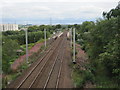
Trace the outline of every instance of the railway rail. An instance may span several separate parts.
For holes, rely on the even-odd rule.
[[[46,88],[58,88],[59,82],[61,71],[64,54],[64,51],[65,49],[63,45],[65,45],[65,37],[60,48],[59,52],[57,56],[58,56],[54,62],[51,70],[49,73],[49,75],[44,86],[44,90]],[[51,84],[52,82],[52,86]],[[61,53],[61,54],[60,55],[60,53]],[[53,79],[53,77],[54,77],[54,78]]]
[[[52,88],[58,88],[60,78],[62,65],[63,60],[64,56],[64,49],[65,51],[64,47],[61,46],[65,45],[66,35],[66,33],[62,33],[64,34],[54,42],[54,44],[43,57],[43,58],[39,60],[39,61],[30,71],[26,76],[19,84],[16,88],[18,89],[21,88],[45,88],[43,89],[51,87]],[[53,80],[51,80],[54,76],[52,75],[56,75],[52,73],[56,73],[57,71],[56,78],[55,80],[54,78],[55,85],[51,86],[50,87],[50,82]],[[12,88],[14,88],[13,86]]]

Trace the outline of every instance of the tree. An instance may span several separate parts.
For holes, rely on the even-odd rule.
[[[35,25],[33,26],[28,27],[28,32],[34,32],[39,30],[39,27]]]
[[[103,72],[103,70],[105,70],[106,74],[115,81],[118,81],[116,82],[120,83],[120,9],[112,9],[107,13],[108,12],[103,12],[103,15],[104,19],[100,19],[95,22],[96,23],[87,21],[82,23],[79,30],[80,31],[76,31],[80,34],[77,38],[81,40],[79,42],[81,43],[83,48],[87,53],[89,57],[91,64],[91,66],[95,69],[94,72],[95,75],[97,75],[101,73],[99,71]],[[104,69],[102,69],[103,67]]]
[[[9,39],[3,36],[2,45],[2,64],[3,72],[5,73],[9,73],[10,71],[10,59],[11,61],[14,57],[15,55],[16,57],[16,50],[17,50],[19,46],[17,42],[15,40]]]
[[[60,29],[61,27],[61,25],[59,23],[57,26],[56,24],[56,29]]]

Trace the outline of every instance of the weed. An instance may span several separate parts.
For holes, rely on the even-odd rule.
[[[74,81],[76,87],[79,88],[83,88],[83,86],[84,86],[86,82],[91,81],[89,82],[94,82],[95,78],[94,80],[94,75],[89,71],[91,70],[80,70],[78,67],[78,65],[70,65],[72,64],[68,65],[73,68],[73,72],[72,77]]]

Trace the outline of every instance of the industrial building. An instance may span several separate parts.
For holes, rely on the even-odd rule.
[[[18,30],[18,24],[0,24],[0,31],[14,31]]]

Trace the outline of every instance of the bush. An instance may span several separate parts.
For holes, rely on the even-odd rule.
[[[73,65],[72,67],[74,67],[73,76],[72,75],[75,85],[77,85],[75,86],[79,88],[83,88],[83,86],[87,83],[85,82],[89,82],[89,81],[93,83],[94,83],[95,80],[94,75],[89,71],[91,70],[80,70],[77,65]]]
[[[3,36],[2,41],[3,41],[2,54],[2,64],[3,72],[6,73],[10,73],[11,72],[10,67],[10,62],[13,61],[13,60],[17,54],[16,52],[19,47],[18,43],[14,40],[10,39],[7,38]]]

